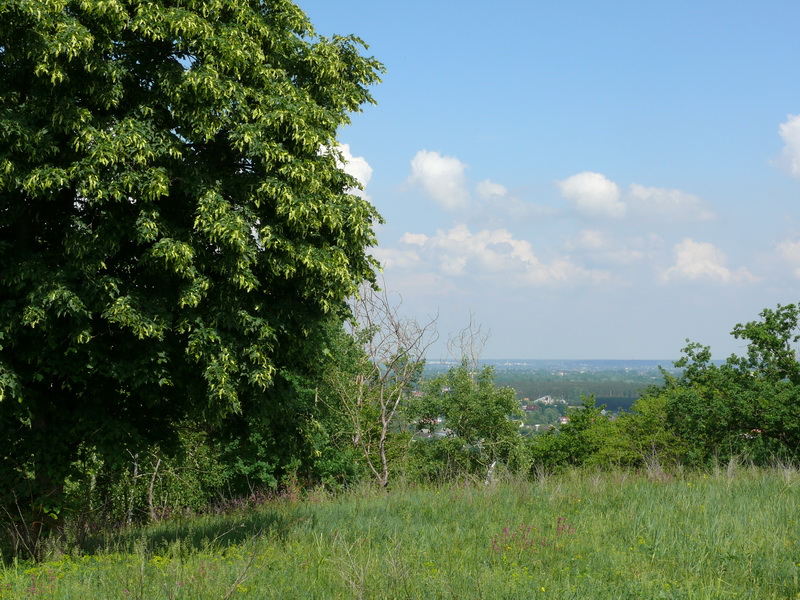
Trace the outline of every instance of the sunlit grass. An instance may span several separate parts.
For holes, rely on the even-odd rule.
[[[272,503],[257,512],[172,522],[118,536],[90,556],[62,556],[38,565],[11,564],[0,575],[0,598],[483,598],[751,598],[755,599],[800,598],[800,473],[790,468],[763,470],[733,467],[710,473],[651,476],[627,472],[601,473],[578,471],[534,481],[504,481],[491,486],[463,484],[435,488],[402,487],[387,493],[365,488],[337,497]]]

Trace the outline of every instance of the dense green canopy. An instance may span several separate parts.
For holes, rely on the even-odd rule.
[[[374,263],[365,250],[375,243],[372,225],[379,217],[371,205],[352,192],[357,183],[343,171],[336,145],[337,130],[363,104],[372,101],[367,87],[378,80],[381,64],[360,54],[360,41],[354,37],[317,38],[303,13],[288,0],[4,0],[0,5],[0,458],[3,487],[25,480],[57,484],[82,442],[117,449],[126,438],[161,439],[176,420],[191,418],[213,421],[260,401],[289,356],[297,355],[363,280],[373,278]]]

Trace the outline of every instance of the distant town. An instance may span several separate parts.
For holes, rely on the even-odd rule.
[[[581,405],[583,397],[594,395],[597,405],[603,405],[612,418],[623,411],[629,411],[634,403],[649,386],[663,384],[662,368],[669,373],[677,373],[673,359],[655,360],[634,360],[589,359],[583,360],[555,359],[487,359],[478,361],[480,365],[490,365],[495,369],[497,386],[511,387],[515,390],[519,401],[522,415],[520,426],[522,435],[533,435],[569,422],[569,413]],[[455,364],[453,360],[429,360],[426,364],[426,374],[432,375],[446,370]]]

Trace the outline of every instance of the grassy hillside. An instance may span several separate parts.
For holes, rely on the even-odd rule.
[[[134,598],[138,599],[243,598],[634,598],[800,598],[800,473],[791,467],[762,470],[732,466],[705,474],[607,473],[576,471],[531,482],[511,481],[489,485],[466,483],[444,487],[395,489],[387,494],[366,488],[333,498],[313,495],[302,501],[281,499],[235,514],[174,521],[102,540],[102,546],[83,556],[55,556],[40,565],[7,564],[0,575],[0,598]]]

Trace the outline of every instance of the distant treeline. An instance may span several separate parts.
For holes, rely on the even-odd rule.
[[[635,400],[639,398],[644,390],[653,385],[663,384],[663,378],[658,371],[633,372],[622,370],[602,370],[587,372],[526,371],[501,369],[496,371],[496,380],[498,385],[511,387],[515,389],[520,400],[527,398],[532,401],[543,396],[549,396],[566,400],[570,404],[579,404],[582,396],[595,395],[598,405],[605,404],[611,411],[628,410]]]
[[[594,395],[598,405],[604,405],[611,411],[629,410],[632,404],[652,385],[663,385],[664,379],[658,367],[662,365],[671,372],[675,371],[670,361],[531,361],[510,362],[498,361],[480,361],[494,368],[495,379],[498,386],[514,388],[521,403],[526,399],[532,401],[545,396],[564,400],[571,405],[579,405],[583,396]],[[426,367],[426,375],[433,375],[446,371],[447,364],[429,363]]]

